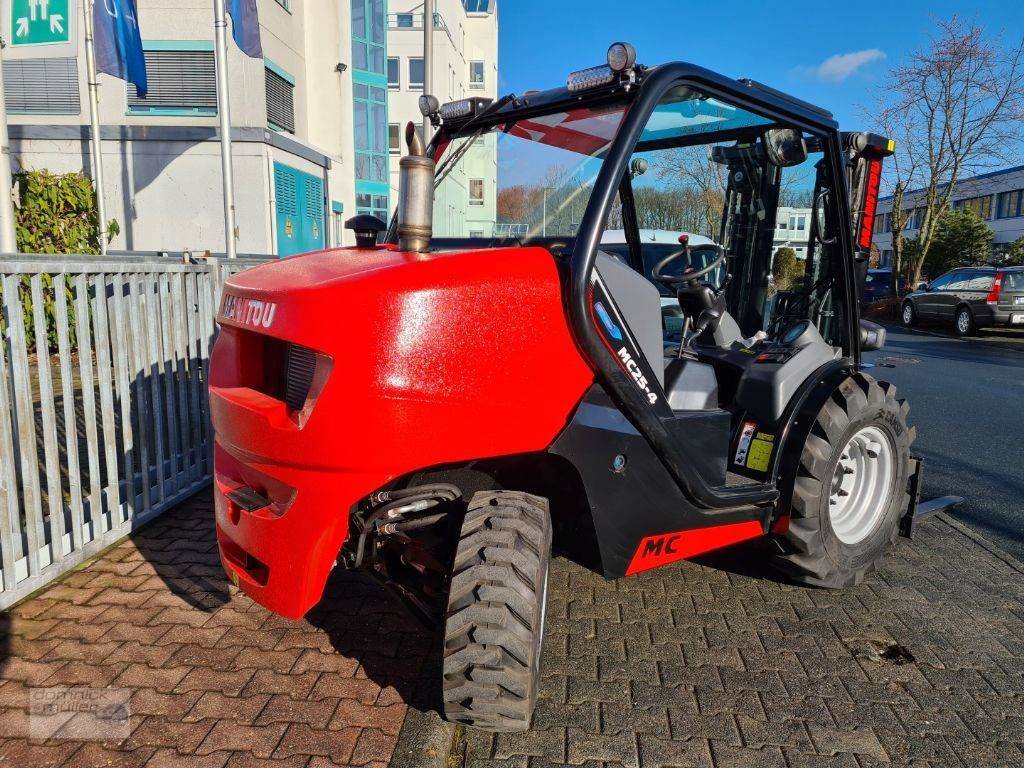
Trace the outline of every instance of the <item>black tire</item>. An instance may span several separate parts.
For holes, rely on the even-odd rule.
[[[877,562],[898,536],[900,519],[909,506],[908,478],[910,467],[910,446],[916,435],[915,430],[907,425],[908,404],[896,399],[894,386],[858,372],[841,383],[822,407],[801,453],[789,502],[791,515],[788,530],[774,537],[777,548],[774,564],[797,582],[821,587],[840,588],[857,584],[876,567]],[[833,481],[841,455],[849,440],[865,426],[875,426],[891,439],[893,478],[886,507],[864,539],[854,544],[844,543],[835,533],[829,511]]]
[[[446,719],[498,732],[521,731],[529,728],[537,694],[552,533],[547,499],[519,492],[505,491],[481,491],[471,497],[456,551],[445,626],[442,694]]]
[[[917,321],[916,309],[911,301],[905,301],[901,310],[901,321],[904,327],[913,327]]]
[[[958,336],[963,337],[974,335],[977,331],[977,327],[970,308],[964,305],[957,308],[954,320],[954,330]]]

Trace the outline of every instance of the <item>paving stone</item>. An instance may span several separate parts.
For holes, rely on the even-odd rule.
[[[81,571],[72,572],[31,600],[15,608],[4,628],[8,658],[0,660],[0,766],[51,768],[225,768],[364,766],[386,768],[423,663],[431,651],[430,642],[397,600],[365,576],[332,575],[321,614],[334,617],[336,629],[306,621],[293,622],[276,617],[228,584],[217,555],[211,504],[198,497],[160,516]],[[129,688],[132,734],[122,743],[66,741],[34,745],[27,740],[29,688],[41,685],[111,686]]]

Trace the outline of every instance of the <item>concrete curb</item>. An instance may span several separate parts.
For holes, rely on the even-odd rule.
[[[434,712],[420,710],[410,706],[407,711],[390,764],[388,768],[451,768],[462,765],[462,761],[459,757],[461,738],[461,729],[443,720]]]
[[[935,514],[934,519],[941,520],[949,526],[974,542],[1015,571],[1024,574],[1024,564],[1008,553],[1004,551],[995,543],[973,530],[968,526],[952,517],[947,513],[943,512]]]

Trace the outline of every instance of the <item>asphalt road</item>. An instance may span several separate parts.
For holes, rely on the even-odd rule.
[[[877,364],[871,372],[878,379],[890,381],[897,386],[897,397],[907,398],[911,405],[910,422],[919,432],[913,448],[916,454],[925,457],[923,499],[941,495],[960,495],[967,500],[953,514],[1024,562],[1024,343],[997,346],[985,340],[962,340],[920,331],[890,327],[885,349],[865,355],[865,361]]]

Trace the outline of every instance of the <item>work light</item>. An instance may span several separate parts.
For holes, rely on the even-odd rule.
[[[607,55],[607,63],[609,68],[616,73],[621,73],[626,71],[634,66],[636,59],[636,53],[635,49],[631,44],[623,42],[615,42],[608,48]]]

